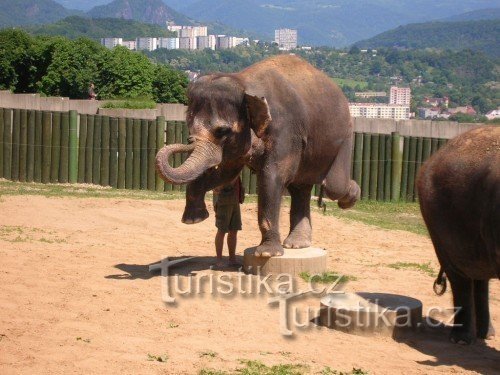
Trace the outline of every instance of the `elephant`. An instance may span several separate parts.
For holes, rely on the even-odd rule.
[[[209,216],[204,199],[206,192],[235,179],[246,165],[258,175],[258,223],[262,238],[260,245],[256,247],[255,255],[261,257],[282,256],[285,248],[305,248],[311,246],[311,226],[310,207],[311,191],[314,184],[323,184],[326,195],[344,209],[352,207],[359,198],[360,190],[356,182],[350,179],[350,172],[353,132],[347,99],[337,85],[327,76],[299,57],[292,55],[279,55],[261,61],[237,73],[224,74],[220,73],[202,76],[188,86],[188,103],[186,118],[189,133],[188,144],[174,144],[163,147],[158,153],[156,159],[157,172],[167,183],[186,184],[186,205],[182,220],[186,224],[200,223]],[[281,200],[286,188],[291,195],[290,231],[282,246],[279,228]],[[169,164],[169,156],[179,152],[191,153],[181,166],[174,168]]]
[[[440,264],[451,285],[454,305],[457,310],[450,338],[453,343],[470,344],[478,338],[484,339],[494,335],[489,312],[489,279],[500,278],[500,126],[489,126],[475,129],[462,134],[450,141],[430,158],[422,167],[418,175],[417,185],[420,207]]]

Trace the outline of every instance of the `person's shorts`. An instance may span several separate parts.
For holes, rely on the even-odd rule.
[[[242,229],[240,206],[239,204],[231,204],[227,205],[222,205],[217,207],[216,214],[216,226],[221,232],[237,231]]]

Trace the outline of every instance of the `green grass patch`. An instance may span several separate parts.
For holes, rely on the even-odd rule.
[[[344,283],[348,281],[354,281],[358,279],[355,276],[341,275],[335,272],[329,271],[324,273],[312,275],[308,272],[301,272],[299,275],[304,281],[309,282],[319,283],[326,284],[330,284],[335,282]]]
[[[333,78],[334,81],[340,86],[348,86],[354,89],[357,85],[358,87],[363,90],[368,86],[368,82],[364,81],[360,81],[352,79],[340,78]]]
[[[328,202],[326,208],[325,215],[332,216],[343,219],[359,221],[366,224],[371,225],[390,230],[402,230],[421,235],[428,235],[427,229],[421,215],[418,203],[394,202],[385,202],[361,200],[351,209],[347,210],[342,210],[338,207],[336,202]]]
[[[96,185],[84,184],[52,184],[30,183],[23,183],[0,180],[0,196],[31,195],[36,195],[50,197],[64,197],[87,198],[117,198],[138,199],[161,200],[184,199],[186,193],[180,192],[161,192],[142,190],[130,190],[114,189],[110,187],[104,187]]]
[[[431,267],[430,263],[431,262],[419,264],[421,263],[402,262],[398,262],[396,263],[388,264],[387,266],[391,268],[399,270],[404,269],[404,270],[408,269],[417,270],[427,274],[432,277],[435,277],[437,274],[433,268]]]
[[[157,103],[155,101],[148,99],[126,99],[122,100],[115,100],[104,103],[101,108],[110,109],[154,109],[157,107]]]
[[[243,367],[238,368],[233,371],[225,371],[210,369],[202,369],[199,373],[199,375],[302,375],[311,373],[308,366],[299,364],[281,364],[272,366],[268,366],[259,361],[251,360],[241,360]],[[366,375],[369,373],[363,370],[354,368],[352,371],[345,372],[332,369],[326,366],[319,374],[324,375]]]

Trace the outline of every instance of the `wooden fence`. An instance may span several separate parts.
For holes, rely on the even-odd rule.
[[[55,112],[0,108],[0,177],[14,181],[52,183],[85,183],[109,186],[120,189],[137,189],[161,191],[184,191],[185,187],[165,184],[155,172],[155,157],[158,150],[166,144],[187,142],[188,130],[185,122],[167,121],[162,117],[152,120],[110,117],[98,115],[78,115],[77,111]],[[417,137],[403,137],[396,133],[390,135],[380,134],[355,133],[352,169],[352,176],[361,187],[363,199],[394,201],[414,201],[416,197],[415,181],[419,168],[426,159],[440,147],[445,144],[446,140]],[[247,193],[257,194],[257,175],[246,168],[242,171],[242,180]],[[172,158],[172,166],[177,167],[185,160],[186,154],[175,154]],[[314,186],[313,195],[319,194],[319,186]]]

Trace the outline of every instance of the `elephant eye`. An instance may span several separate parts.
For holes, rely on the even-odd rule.
[[[214,130],[214,133],[217,138],[221,138],[228,135],[230,132],[231,134],[231,128],[227,127],[219,127]]]

